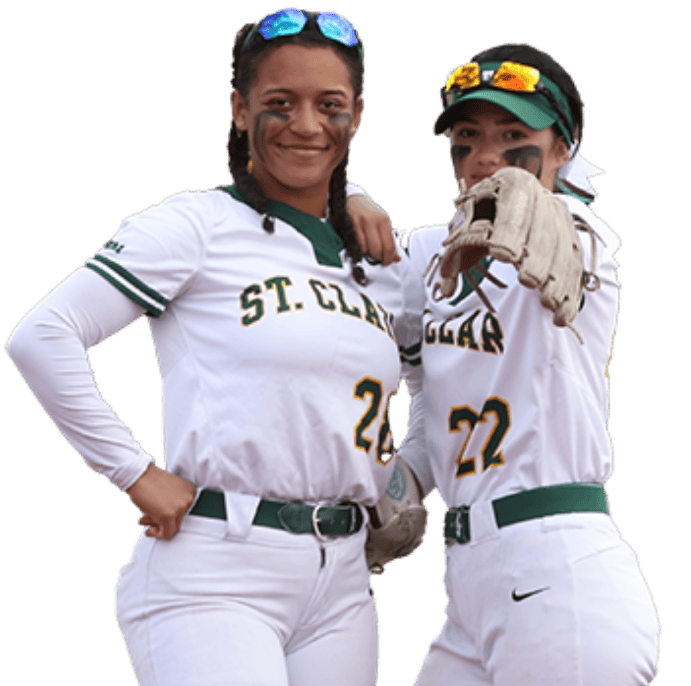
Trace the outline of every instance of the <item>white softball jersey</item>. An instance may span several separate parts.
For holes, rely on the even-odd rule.
[[[398,346],[419,335],[419,324],[407,316],[419,308],[406,306],[403,283],[409,265],[406,261],[388,268],[362,262],[370,282],[364,287],[356,284],[340,238],[328,223],[283,204],[269,201],[269,212],[276,218],[274,234],[262,229],[262,218],[234,188],[181,193],[125,221],[118,232],[83,269],[92,280],[95,272],[113,286],[148,315],[164,384],[164,427],[167,470],[205,488],[269,498],[317,502],[348,500],[374,505],[391,477],[392,440],[387,417],[388,400],[398,387],[401,367]],[[89,411],[76,411],[59,391],[45,391],[57,401],[41,399],[61,429],[93,467],[126,489],[150,461],[115,416],[89,425]],[[31,384],[35,357],[21,369]],[[52,304],[33,319],[49,319]],[[82,336],[85,345],[103,335]],[[97,396],[95,385],[83,391]]]
[[[413,424],[423,425],[424,442],[413,428],[400,453],[415,470],[427,493],[436,485],[449,507],[487,500],[536,487],[575,482],[604,483],[611,470],[611,445],[606,429],[608,380],[607,370],[617,310],[618,288],[613,255],[619,244],[618,237],[581,201],[566,195],[559,195],[574,215],[578,215],[595,230],[596,273],[602,286],[594,292],[587,291],[574,323],[584,340],[583,345],[570,329],[554,326],[551,313],[540,305],[539,292],[519,284],[515,266],[490,260],[489,271],[507,286],[504,290],[475,274],[495,311],[487,309],[465,278],[459,280],[456,292],[449,298],[435,301],[431,292],[439,274],[427,273],[422,348],[423,391],[413,398]],[[442,242],[448,235],[448,227],[442,226],[413,231],[408,245],[411,260],[420,274],[443,252]],[[590,265],[593,248],[589,234],[579,231],[586,265]]]

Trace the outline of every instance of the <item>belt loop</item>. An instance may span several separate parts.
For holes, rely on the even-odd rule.
[[[246,539],[250,533],[253,519],[260,501],[259,497],[254,495],[224,492],[223,497],[226,513],[227,535],[234,538],[239,537]]]

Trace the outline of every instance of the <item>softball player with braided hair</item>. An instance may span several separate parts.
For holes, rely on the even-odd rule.
[[[353,263],[353,275],[360,284],[367,282],[363,270],[357,264],[362,258],[362,251],[356,239],[351,220],[346,211],[346,171],[348,160],[347,153],[332,174],[329,186],[328,205],[329,221],[343,241],[348,255]],[[250,171],[253,163],[250,158],[248,137],[245,132],[240,133],[233,121],[228,142],[229,166],[237,188],[250,198],[259,213],[265,215],[263,225],[266,231],[273,232],[273,221],[266,209],[267,198],[261,186]],[[245,37],[252,32],[253,25],[245,25],[238,35],[233,54],[233,75],[232,84],[237,93],[247,100],[253,73],[252,62],[263,46],[252,40],[248,46],[244,47]],[[359,97],[363,89],[362,46],[360,46],[358,55],[344,52],[342,56],[349,66],[354,88]]]
[[[426,287],[422,342],[418,372],[411,379],[412,401],[408,435],[399,453],[417,477],[426,495],[436,486],[448,508],[445,520],[447,619],[422,668],[415,686],[583,686],[640,685],[650,683],[656,672],[658,626],[655,609],[635,557],[611,521],[603,485],[611,471],[611,450],[607,427],[607,372],[618,305],[616,269],[617,236],[592,212],[586,165],[576,154],[583,129],[582,104],[573,80],[550,56],[527,45],[502,45],[481,53],[453,72],[442,91],[444,107],[434,131],[450,135],[452,163],[462,193],[452,225],[413,231],[407,250]],[[557,273],[542,281],[529,280],[531,253],[526,249],[513,264],[492,255],[502,221],[515,233],[530,221],[528,236],[538,232],[538,217],[550,211],[544,242],[565,222],[575,227],[574,250],[589,286],[574,298],[552,303],[550,288],[564,275]],[[468,269],[467,258],[472,264],[482,240],[486,246],[481,261]],[[572,322],[579,335],[560,325]]]
[[[269,686],[374,685],[376,674],[376,622],[365,555],[367,507],[376,505],[395,472],[387,404],[400,379],[399,345],[418,335],[416,318],[407,330],[407,313],[418,309],[404,299],[405,262],[394,268],[360,264],[361,256],[344,210],[346,153],[360,119],[363,63],[362,45],[350,22],[335,14],[282,10],[240,30],[234,49],[233,121],[228,152],[235,186],[179,194],[125,221],[116,235],[85,265],[41,302],[18,326],[7,348],[35,394],[88,464],[126,492],[141,511],[146,530],[119,582],[118,616],[140,684],[148,686]],[[144,314],[149,315],[164,385],[164,418],[167,471],[158,468],[101,398],[87,363],[86,350]]]

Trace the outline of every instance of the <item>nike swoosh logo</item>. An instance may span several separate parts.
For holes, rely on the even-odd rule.
[[[514,588],[511,595],[512,599],[516,602],[520,602],[528,598],[545,591],[549,590],[550,587],[547,587],[539,589],[523,594],[518,594]]]

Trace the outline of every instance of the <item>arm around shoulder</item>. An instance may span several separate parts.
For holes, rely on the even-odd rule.
[[[389,218],[385,211],[366,195],[361,192],[347,195],[347,210],[352,222],[359,244],[365,255],[386,265],[399,261],[400,257],[397,250],[395,235]]]

